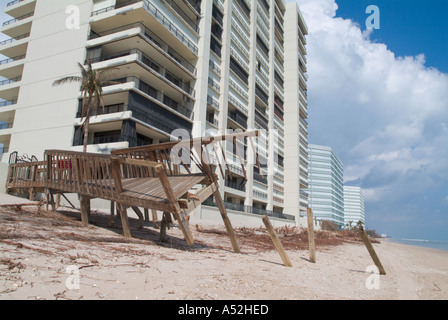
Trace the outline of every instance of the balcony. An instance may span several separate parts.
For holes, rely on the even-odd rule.
[[[235,181],[229,180],[225,180],[225,186],[233,189],[245,192],[246,191],[246,187],[245,185],[246,181],[244,180],[242,180],[242,183],[239,183]]]
[[[36,0],[14,0],[12,1],[11,1],[6,4],[5,13],[13,17],[18,17],[22,16],[27,13],[34,11],[36,3]]]
[[[89,39],[88,46],[96,47],[100,45],[105,45],[112,41],[118,41],[121,37],[122,41],[134,35],[139,36],[134,38],[135,40],[133,45],[134,47],[141,43],[140,38],[144,39],[148,45],[139,45],[140,50],[150,51],[153,58],[157,55],[163,56],[164,59],[160,58],[160,63],[173,64],[185,71],[186,75],[194,79],[197,73],[197,68],[180,54],[149,29],[142,23],[138,22],[118,27],[98,33],[92,31]]]
[[[184,82],[166,69],[144,54],[141,50],[137,49],[131,49],[125,51],[114,53],[110,55],[103,57],[94,58],[90,58],[90,61],[95,64],[98,63],[94,68],[101,69],[103,65],[108,67],[113,66],[115,61],[117,66],[124,63],[130,63],[133,61],[137,61],[152,72],[158,78],[169,84],[174,86],[194,98],[195,94],[195,90],[187,83]],[[106,61],[108,63],[101,63]]]
[[[2,24],[2,27],[5,27],[14,23],[25,19],[30,17],[34,16],[34,11],[32,12],[30,12],[18,17],[7,21]]]
[[[12,99],[14,100],[7,100],[0,102],[0,108],[3,107],[5,107],[17,104],[17,99]]]
[[[193,117],[192,105],[187,105],[181,104],[177,102],[167,95],[162,93],[151,87],[151,86],[140,80],[139,81],[138,89],[164,105],[177,112],[181,114],[187,118],[191,120]]]
[[[7,85],[16,83],[21,81],[21,76],[17,77],[11,79],[7,79],[0,81],[0,87],[3,86],[7,86]],[[0,88],[1,91],[3,89],[1,88]]]
[[[12,129],[11,128],[13,127],[13,123],[0,123],[0,130]]]
[[[100,32],[111,28],[111,26],[119,24],[124,25],[134,21],[140,21],[146,25],[151,25],[153,30],[157,30],[158,36],[163,39],[178,52],[187,59],[197,57],[198,52],[198,48],[196,44],[198,35],[193,31],[190,32],[188,28],[181,30],[179,24],[175,24],[169,19],[151,2],[147,0],[130,0],[132,1],[121,2],[109,7],[99,9],[92,12],[92,17],[90,21],[92,28]],[[183,19],[178,19],[180,23],[184,26]],[[150,14],[143,14],[142,10]],[[182,47],[188,49],[188,51],[183,50]],[[163,28],[157,27],[160,24]]]
[[[162,0],[171,8],[172,8],[175,13],[180,16],[180,17],[186,24],[187,25],[198,34],[199,32],[199,27],[198,25],[200,20],[196,18],[198,17],[198,15],[196,10],[192,10],[192,9],[186,2],[180,1],[177,3],[173,0]]]
[[[247,129],[247,117],[237,110],[234,111],[236,112],[229,112],[227,116],[244,129]]]
[[[13,57],[20,56],[26,54],[27,48],[27,39],[30,35],[29,33],[25,33],[18,36],[7,39],[0,42],[0,54],[9,57]]]
[[[268,94],[267,94],[262,90],[258,84],[256,84],[255,92],[257,97],[268,106],[269,104],[269,98]]]

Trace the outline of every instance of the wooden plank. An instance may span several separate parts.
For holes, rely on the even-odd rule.
[[[273,242],[275,247],[279,254],[282,260],[284,265],[287,267],[292,267],[292,264],[284,249],[282,244],[278,238],[278,237],[267,215],[264,215],[262,219],[262,220],[265,225],[270,237]]]
[[[311,263],[316,263],[315,245],[314,232],[314,226],[313,213],[311,208],[307,208],[307,215],[308,231],[309,251],[310,259],[309,259]]]
[[[380,275],[384,275],[386,274],[385,270],[380,261],[370,241],[368,236],[362,226],[359,226],[359,231],[363,241],[372,259],[377,267],[378,267]]]

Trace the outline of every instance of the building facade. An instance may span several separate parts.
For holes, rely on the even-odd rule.
[[[255,146],[260,153],[261,171],[255,166],[249,166],[246,173],[241,170],[238,158],[255,163],[246,140],[223,146],[230,162],[227,178],[220,181],[224,200],[228,206],[237,210],[260,213],[271,212],[295,215],[307,210],[307,199],[302,189],[307,186],[307,95],[306,42],[307,28],[296,3],[282,0],[100,0],[96,1],[76,0],[16,0],[8,3],[5,12],[13,18],[4,23],[1,31],[11,38],[0,43],[0,53],[6,57],[0,66],[0,75],[6,79],[0,85],[0,142],[3,163],[8,162],[8,152],[32,154],[41,159],[45,149],[69,149],[81,151],[83,140],[80,113],[81,100],[79,84],[75,83],[57,87],[51,86],[56,79],[80,74],[77,63],[86,64],[89,60],[95,70],[111,69],[104,75],[115,83],[103,88],[105,108],[94,111],[90,121],[88,137],[88,151],[106,153],[113,149],[164,142],[180,135],[194,137],[224,133],[228,130],[262,130],[262,135]]]
[[[357,187],[348,186],[344,186],[344,222],[346,227],[356,227],[359,221],[365,226],[365,219],[364,196],[361,188]]]
[[[309,205],[312,208],[314,216],[319,220],[326,220],[337,224],[341,229],[344,225],[344,197],[343,174],[343,164],[333,151],[331,147],[310,144],[308,149],[309,157],[308,159],[309,163],[309,179],[308,181],[309,187],[307,191],[308,195]]]

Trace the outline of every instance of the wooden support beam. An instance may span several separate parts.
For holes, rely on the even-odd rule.
[[[166,230],[169,229],[170,229],[170,225],[172,222],[171,214],[167,212],[163,212],[163,218],[162,218],[160,231],[159,240],[161,242],[167,242],[167,237]]]
[[[64,197],[64,198],[71,206],[71,207],[75,209],[75,207],[71,201],[66,197],[64,193],[61,193],[62,197]]]
[[[167,177],[166,172],[162,165],[160,165],[155,167],[157,175],[166,194],[168,200],[173,207],[173,214],[176,220],[178,221],[179,227],[183,233],[185,239],[188,245],[190,246],[194,244],[194,239],[192,234],[189,228],[188,222],[186,221],[184,213],[174,195],[173,189],[171,187]]]
[[[144,220],[145,222],[149,222],[150,221],[149,218],[149,210],[146,208],[144,208]]]
[[[359,225],[359,231],[363,241],[366,246],[369,253],[376,266],[378,267],[380,275],[384,275],[386,274],[385,270],[382,265],[371,243],[367,234],[361,225],[360,227]]]
[[[264,215],[262,219],[262,220],[265,225],[269,235],[274,244],[274,245],[280,256],[282,260],[284,265],[287,267],[292,267],[292,264],[284,249],[282,244],[278,238],[277,233],[276,235],[275,230],[272,225],[267,215]]]
[[[89,215],[90,207],[90,198],[86,196],[82,195],[79,195],[80,205],[81,215],[81,219],[83,226],[88,226]]]
[[[138,229],[143,229],[144,218],[143,215],[141,211],[138,207],[134,206],[131,207],[133,210],[137,215],[139,219],[139,222]]]
[[[159,229],[158,221],[157,210],[153,209],[151,209],[153,222],[155,228],[158,229]]]
[[[228,217],[226,209],[223,200],[219,191],[217,187],[214,190],[213,194],[217,205],[226,228],[227,232],[232,244],[233,249],[235,253],[241,253],[238,243],[232,226],[229,218]]]
[[[115,225],[114,217],[115,211],[115,203],[114,201],[110,201],[110,215],[108,223],[109,228],[110,227],[114,227]],[[118,212],[117,213],[118,215]]]
[[[130,230],[129,221],[127,213],[127,208],[121,204],[119,203],[117,203],[117,211],[120,215],[121,217],[123,233],[124,237],[128,238],[132,238]]]
[[[314,232],[314,228],[313,213],[311,208],[307,208],[307,216],[308,228],[308,232],[309,248],[310,262],[315,263],[316,263],[315,245]]]

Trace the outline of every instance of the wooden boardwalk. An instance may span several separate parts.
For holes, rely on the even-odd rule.
[[[77,193],[80,197],[82,222],[87,225],[91,198],[99,198],[115,202],[121,217],[124,236],[131,237],[126,209],[132,207],[140,216],[138,207],[162,211],[164,216],[172,214],[177,221],[188,244],[192,246],[194,242],[186,217],[204,201],[213,195],[224,222],[235,252],[240,252],[234,233],[218,188],[218,178],[209,162],[203,159],[210,159],[210,152],[214,152],[218,157],[218,147],[222,141],[248,138],[253,147],[252,137],[259,135],[257,131],[248,133],[239,133],[217,137],[201,138],[112,151],[110,155],[54,150],[45,150],[45,161],[10,164],[6,186],[7,190],[29,189],[31,194],[44,191],[51,194],[64,193]],[[225,170],[218,163],[219,171],[224,175]],[[225,161],[225,151],[221,153]],[[244,161],[240,159],[244,171]],[[170,220],[163,219],[162,224]]]

